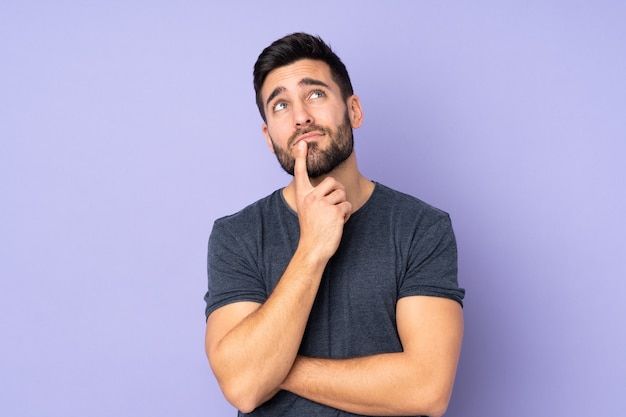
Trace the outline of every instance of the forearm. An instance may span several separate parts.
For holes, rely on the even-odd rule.
[[[357,414],[382,416],[417,415],[440,416],[445,412],[453,387],[463,337],[463,320],[461,307],[455,301],[433,297],[417,297],[401,298],[397,304],[397,316],[398,331],[404,352],[382,354],[342,360],[298,357],[281,388],[316,402]]]
[[[435,416],[443,414],[448,403],[451,391],[451,384],[444,380],[450,376],[432,369],[426,364],[421,364],[406,353],[389,353],[359,358],[342,360],[309,358],[299,356],[281,388],[316,402],[352,413],[367,415],[384,416],[426,415]]]
[[[317,292],[324,266],[323,262],[314,261],[306,254],[297,251],[278,284],[265,303],[249,313],[224,334],[215,336],[219,340],[212,343],[207,339],[207,350],[213,370],[226,397],[242,411],[254,408],[274,395],[291,368],[296,357],[309,314]],[[214,323],[220,322],[224,318],[216,318]],[[209,327],[213,324],[209,316]]]

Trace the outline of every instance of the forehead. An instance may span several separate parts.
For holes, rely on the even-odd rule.
[[[303,79],[307,78],[321,81],[334,88],[338,88],[331,75],[330,67],[323,61],[307,59],[302,59],[288,65],[277,68],[269,72],[265,80],[261,89],[263,100],[267,98],[269,94],[277,88],[281,88],[288,91],[297,89]]]

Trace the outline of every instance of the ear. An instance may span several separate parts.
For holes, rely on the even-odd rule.
[[[273,143],[269,134],[268,127],[266,123],[263,123],[262,128],[263,133],[265,137],[267,144],[270,150],[270,152],[275,153],[274,147]]]
[[[348,112],[350,119],[351,125],[354,129],[358,128],[362,125],[363,121],[363,111],[361,105],[360,100],[357,95],[353,94],[347,101]]]

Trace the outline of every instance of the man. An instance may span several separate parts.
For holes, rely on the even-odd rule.
[[[257,104],[264,122],[262,128],[269,147],[293,180],[284,188],[234,214],[216,221],[209,239],[206,350],[213,371],[226,398],[243,414],[259,416],[346,416],[353,415],[388,416],[443,415],[451,394],[463,335],[462,302],[464,291],[457,285],[456,244],[448,215],[418,200],[366,179],[359,171],[353,149],[353,129],[361,126],[364,115],[343,63],[320,38],[297,32],[276,41],[262,52],[253,68]]]

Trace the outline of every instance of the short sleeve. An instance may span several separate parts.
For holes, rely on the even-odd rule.
[[[411,243],[410,252],[405,276],[401,283],[399,291],[399,297],[418,295],[435,296],[453,299],[463,305],[465,290],[459,287],[457,275],[458,271],[457,262],[457,244],[450,219],[447,214],[443,214],[433,223],[420,233],[418,229]]]
[[[248,248],[236,237],[237,233],[229,229],[229,223],[223,220],[219,220],[214,223],[209,240],[207,261],[208,289],[204,298],[206,304],[205,315],[206,319],[215,310],[228,304],[241,301],[250,301],[263,303],[267,297],[265,285],[260,277],[256,261],[252,255],[253,251]]]

